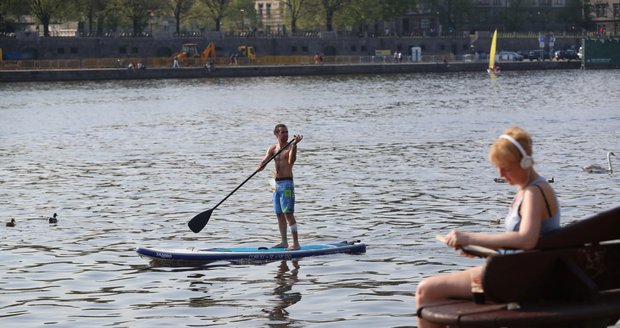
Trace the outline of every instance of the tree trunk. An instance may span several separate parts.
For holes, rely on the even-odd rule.
[[[328,10],[326,13],[326,27],[327,31],[333,31],[333,18],[334,14],[332,11]]]
[[[44,37],[49,37],[50,35],[49,27],[50,23],[50,17],[45,16],[47,17],[42,17],[41,19],[44,29]]]
[[[219,32],[220,31],[221,23],[221,17],[219,17],[215,18],[216,27],[215,25],[215,31]]]

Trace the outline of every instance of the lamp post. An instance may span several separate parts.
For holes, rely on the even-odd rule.
[[[242,33],[244,32],[245,28],[245,11],[244,9],[240,9],[240,11],[242,15],[242,22],[241,29]]]
[[[149,15],[148,22],[150,29],[150,33],[152,37],[153,34],[153,26],[155,23],[155,19],[154,14],[152,11]]]

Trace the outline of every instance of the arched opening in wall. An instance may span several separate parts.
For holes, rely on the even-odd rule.
[[[25,48],[21,53],[20,59],[38,59],[38,50],[34,48]]]
[[[323,49],[323,54],[328,56],[332,56],[336,55],[337,52],[335,47],[333,46],[325,46]]]
[[[172,57],[173,52],[172,51],[170,48],[166,47],[159,47],[156,52],[156,56],[159,57]]]

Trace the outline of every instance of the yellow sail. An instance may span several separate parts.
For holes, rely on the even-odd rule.
[[[489,56],[489,65],[488,69],[491,71],[493,71],[495,66],[496,46],[497,36],[497,28],[494,32],[492,40],[491,45]]]

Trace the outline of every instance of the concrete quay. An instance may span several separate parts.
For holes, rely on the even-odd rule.
[[[94,69],[64,69],[42,70],[0,70],[0,82],[32,82],[55,81],[118,80],[161,79],[221,78],[275,76],[309,76],[328,75],[381,74],[435,73],[476,71],[481,73],[485,72],[488,64],[484,62],[450,62],[446,63],[403,63],[365,64],[332,64],[310,65],[275,65],[219,66],[210,72],[204,68],[149,68],[142,70],[133,70],[118,68]],[[578,69],[582,66],[580,62],[551,61],[535,62],[523,61],[525,62],[508,62],[500,63],[502,71],[546,70],[561,69]]]

